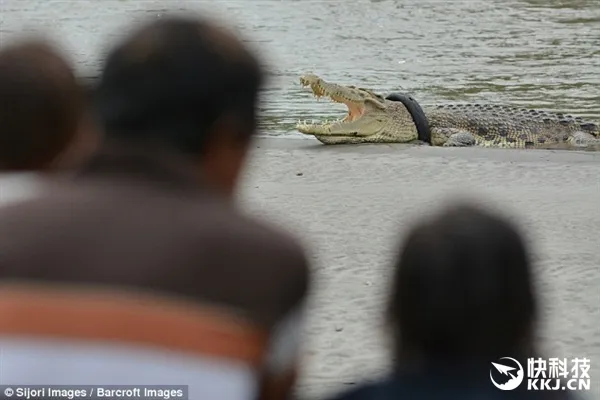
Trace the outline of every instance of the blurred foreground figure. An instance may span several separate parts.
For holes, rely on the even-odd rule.
[[[70,65],[61,54],[51,43],[39,38],[29,38],[16,41],[3,47],[0,51],[0,206],[11,200],[18,200],[35,191],[40,183],[38,173],[43,172],[52,172],[71,167],[80,162],[95,142],[87,112],[87,101]]]
[[[95,105],[107,142],[71,182],[56,184],[36,199],[0,210],[0,347],[2,351],[0,378],[3,384],[190,384],[189,399],[266,399],[285,398],[294,382],[304,302],[309,280],[307,261],[302,247],[287,234],[243,215],[236,208],[232,198],[256,127],[257,96],[264,77],[257,60],[234,35],[205,20],[171,17],[140,27],[109,53],[97,91]]]
[[[442,211],[438,214],[417,224],[408,235],[396,264],[392,291],[387,310],[387,319],[393,335],[395,365],[392,373],[386,380],[360,387],[335,399],[342,400],[411,399],[473,399],[566,398],[565,392],[543,392],[527,391],[527,379],[516,390],[504,391],[495,387],[490,380],[491,361],[498,363],[501,357],[511,357],[519,361],[525,374],[527,370],[527,358],[536,356],[533,338],[537,313],[537,303],[528,251],[520,235],[507,220],[477,207],[466,204],[458,204]],[[499,383],[503,384],[502,377],[496,377]]]

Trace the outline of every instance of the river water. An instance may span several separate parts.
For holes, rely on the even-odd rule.
[[[133,21],[165,15],[166,7],[180,11],[197,10],[219,17],[238,29],[261,55],[270,72],[270,79],[263,95],[261,134],[302,138],[293,128],[298,119],[327,118],[338,117],[345,110],[343,106],[317,102],[299,86],[298,76],[308,72],[316,73],[331,81],[368,87],[381,92],[400,91],[409,92],[423,104],[473,101],[534,107],[574,114],[600,120],[600,0],[362,0],[342,1],[284,0],[174,1],[104,0],[100,1],[0,0],[0,44],[25,31],[43,31],[57,39],[66,52],[71,55],[81,75],[96,77],[104,51]],[[571,339],[594,336],[589,326],[598,325],[588,321],[589,332],[573,333]],[[597,273],[581,271],[597,282]]]
[[[600,119],[600,2],[596,0],[365,0],[342,1],[326,0],[278,1],[274,0],[168,1],[104,0],[100,1],[0,0],[1,10],[0,34],[2,42],[22,30],[44,30],[55,36],[74,58],[83,75],[95,75],[99,67],[99,60],[107,47],[136,19],[165,15],[165,3],[172,9],[183,11],[196,10],[220,17],[239,30],[261,54],[271,73],[262,106],[262,134],[301,136],[293,130],[296,120],[340,117],[345,109],[344,105],[320,104],[299,87],[298,76],[307,72],[316,73],[328,80],[350,84],[359,84],[382,92],[401,91],[409,92],[423,104],[472,101],[490,102],[556,110]]]

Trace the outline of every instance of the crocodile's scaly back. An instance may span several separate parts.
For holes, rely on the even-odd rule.
[[[538,110],[497,105],[465,104],[448,104],[425,108],[434,139],[441,144],[451,135],[460,132],[466,132],[475,138],[475,145],[487,147],[511,147],[516,148],[539,147],[556,147],[562,144],[571,145],[579,133],[600,137],[600,129],[598,124],[580,118],[569,115]]]

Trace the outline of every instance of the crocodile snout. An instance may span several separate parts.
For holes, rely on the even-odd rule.
[[[316,85],[320,84],[321,80],[318,76],[309,74],[310,75],[305,75],[301,77],[300,78],[300,82],[302,86],[307,86]]]

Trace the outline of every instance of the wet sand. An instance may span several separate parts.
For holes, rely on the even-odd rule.
[[[470,198],[509,214],[521,227],[533,246],[540,290],[543,297],[543,312],[539,335],[546,357],[587,357],[592,359],[592,390],[589,397],[599,399],[600,354],[600,153],[562,151],[436,148],[395,145],[325,146],[313,140],[274,139],[258,139],[242,189],[242,203],[250,213],[267,217],[296,234],[310,250],[314,271],[314,285],[310,300],[310,315],[306,332],[306,362],[299,388],[300,394],[309,397],[331,393],[386,370],[386,339],[382,322],[381,307],[388,290],[389,262],[397,249],[397,243],[415,218],[457,198]]]

